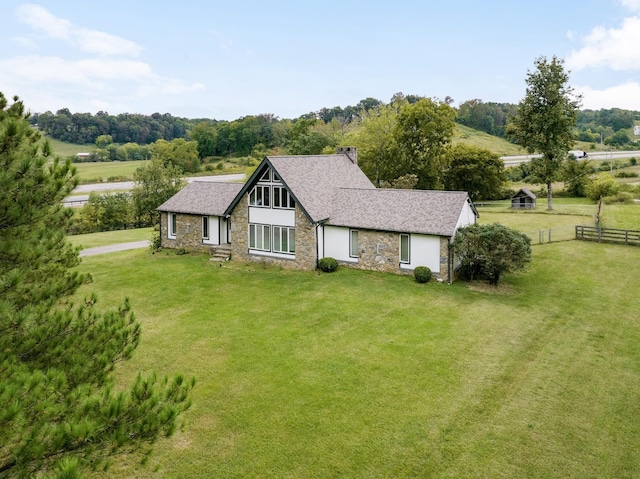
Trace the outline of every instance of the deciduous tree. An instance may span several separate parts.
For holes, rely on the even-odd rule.
[[[140,226],[156,225],[159,221],[159,217],[156,208],[166,201],[184,187],[185,183],[181,176],[181,169],[170,163],[166,164],[158,157],[152,159],[146,164],[135,170],[134,175],[135,185],[131,193],[135,222]]]
[[[564,70],[564,61],[554,56],[549,62],[545,57],[540,57],[535,60],[536,70],[528,72],[526,80],[527,85],[525,98],[518,104],[518,113],[507,126],[507,136],[531,153],[540,153],[543,157],[531,159],[532,180],[547,185],[548,210],[553,209],[552,183],[559,179],[561,163],[575,141],[573,130],[577,121],[578,112],[581,102],[581,96],[574,93],[574,89],[568,85],[569,74]]]
[[[506,179],[504,163],[496,154],[484,149],[459,144],[454,146],[449,150],[450,162],[445,174],[445,189],[450,190],[467,191],[472,201],[499,199]]]
[[[424,98],[412,104],[406,104],[401,109],[394,127],[393,137],[397,146],[398,156],[394,166],[393,178],[397,178],[409,174],[414,174],[418,176],[417,188],[422,189],[442,189],[444,182],[444,173],[448,162],[447,150],[451,142],[455,125],[454,121],[456,113],[454,109],[445,103],[439,102]]]
[[[178,376],[171,380],[159,381],[154,376],[138,378],[129,386],[113,390],[115,365],[131,357],[140,340],[140,325],[135,319],[128,301],[113,310],[101,313],[96,307],[96,298],[92,296],[74,306],[71,297],[89,278],[73,268],[79,264],[78,250],[67,242],[63,227],[71,214],[60,203],[78,182],[70,161],[63,163],[41,155],[39,134],[28,125],[22,102],[16,97],[10,106],[0,93],[0,478],[40,477],[55,472],[57,477],[77,477],[81,467],[96,467],[113,455],[147,448],[158,436],[171,434],[176,427],[178,414],[188,407],[192,383]]]

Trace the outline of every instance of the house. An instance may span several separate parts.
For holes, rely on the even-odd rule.
[[[163,247],[203,251],[227,248],[233,258],[243,261],[262,261],[291,268],[316,269],[318,259],[332,257],[344,265],[363,269],[397,273],[410,272],[417,266],[428,266],[436,276],[450,282],[454,276],[454,258],[451,243],[458,228],[475,223],[479,214],[465,192],[383,189],[376,188],[357,165],[357,149],[346,147],[331,155],[289,156],[267,156],[244,184],[236,184],[193,182],[158,208],[161,214],[161,234]]]
[[[518,192],[511,197],[511,209],[534,209],[536,205],[536,195],[532,193],[529,189],[525,188],[521,188]]]

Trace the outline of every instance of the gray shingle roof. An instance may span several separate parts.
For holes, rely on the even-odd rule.
[[[332,214],[332,198],[336,188],[347,187],[366,189],[376,189],[371,182],[358,166],[351,161],[345,154],[337,154],[333,155],[283,156],[270,156],[266,159],[276,170],[299,204],[314,222],[325,220]]]
[[[330,219],[326,224],[330,225],[364,229],[448,236],[453,236],[464,205],[468,200],[467,192],[414,190],[344,188],[336,191],[332,202],[333,206]]]
[[[179,213],[205,215],[218,216],[222,216],[229,205],[233,200],[244,185],[240,183],[234,183],[195,181],[190,183],[181,190],[175,195],[156,209],[159,211],[165,211]]]
[[[511,197],[514,198],[523,196],[527,196],[533,199],[536,199],[536,195],[529,190],[528,188],[524,187]]]

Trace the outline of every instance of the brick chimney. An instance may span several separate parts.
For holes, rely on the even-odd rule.
[[[357,148],[355,147],[349,146],[346,146],[342,147],[338,147],[337,149],[337,153],[346,155],[356,166],[358,164],[357,157]]]

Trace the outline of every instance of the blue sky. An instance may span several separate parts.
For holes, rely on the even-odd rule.
[[[137,0],[98,2],[67,0],[45,0],[37,2],[0,1],[0,90],[7,96],[19,95],[33,113],[68,107],[72,112],[144,113],[167,112],[177,116],[231,120],[250,114],[271,113],[281,118],[292,118],[326,107],[354,105],[367,96],[387,102],[396,91],[439,99],[452,96],[455,105],[470,99],[516,103],[525,95],[525,77],[539,55],[562,57],[571,73],[570,85],[583,94],[583,108],[620,108],[640,110],[640,0],[521,0],[375,1],[325,0],[321,2],[252,0],[237,2],[212,0],[172,2]]]

